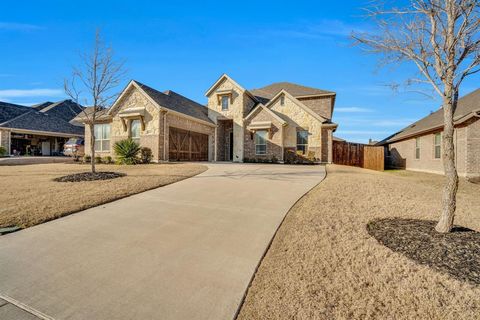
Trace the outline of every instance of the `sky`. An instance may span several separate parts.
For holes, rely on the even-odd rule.
[[[173,90],[201,103],[206,104],[205,92],[225,72],[246,89],[254,89],[276,82],[286,81],[337,92],[333,121],[340,125],[334,135],[355,142],[366,142],[370,139],[380,140],[439,108],[439,101],[409,89],[391,90],[391,83],[402,83],[416,73],[412,65],[406,64],[399,66],[379,66],[380,56],[368,54],[352,44],[351,32],[375,32],[375,27],[364,15],[363,9],[370,0],[316,1],[138,1],[22,1],[3,1],[0,5],[0,101],[29,105],[46,101],[56,101],[66,98],[63,88],[64,79],[70,77],[73,67],[79,65],[81,53],[89,50],[93,43],[95,31],[99,27],[106,43],[114,49],[116,58],[125,62],[126,74],[118,92],[133,78],[158,90]],[[461,96],[474,90],[479,77],[466,81],[461,91]]]

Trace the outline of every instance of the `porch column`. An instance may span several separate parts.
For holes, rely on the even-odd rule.
[[[327,158],[328,163],[332,163],[333,161],[333,130],[328,130],[328,160]]]
[[[217,162],[217,147],[218,139],[217,141],[218,137],[218,123],[216,127],[215,126],[214,137],[214,162]]]

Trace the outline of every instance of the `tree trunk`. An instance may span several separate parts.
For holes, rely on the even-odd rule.
[[[456,196],[458,188],[458,184],[459,180],[455,162],[454,135],[454,123],[453,119],[454,111],[456,108],[456,98],[452,98],[450,97],[445,100],[443,105],[445,122],[443,136],[443,162],[446,180],[444,187],[442,201],[442,214],[438,223],[435,229],[437,232],[444,233],[450,232],[453,226],[456,207]]]
[[[94,125],[92,122],[90,125],[90,144],[91,162],[91,172],[94,173],[96,172],[95,165],[95,142],[94,129]]]

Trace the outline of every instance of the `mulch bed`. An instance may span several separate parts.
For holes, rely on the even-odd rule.
[[[54,181],[59,182],[78,182],[87,181],[106,180],[113,179],[126,176],[126,174],[124,173],[112,172],[98,172],[94,173],[90,172],[84,172],[82,173],[78,173],[60,177],[54,179]]]
[[[434,228],[437,222],[424,220],[393,218],[395,219],[385,219],[373,220],[367,224],[367,232],[379,242],[392,250],[403,254],[418,263],[429,266],[439,271],[447,273],[458,280],[464,281],[475,284],[480,284],[480,233],[464,227],[455,226],[451,233],[445,234],[441,234],[435,231]]]

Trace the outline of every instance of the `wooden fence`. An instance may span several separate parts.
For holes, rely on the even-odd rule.
[[[333,163],[337,164],[360,167],[373,170],[382,171],[384,170],[384,147],[380,146],[374,146],[356,143],[333,141]]]

